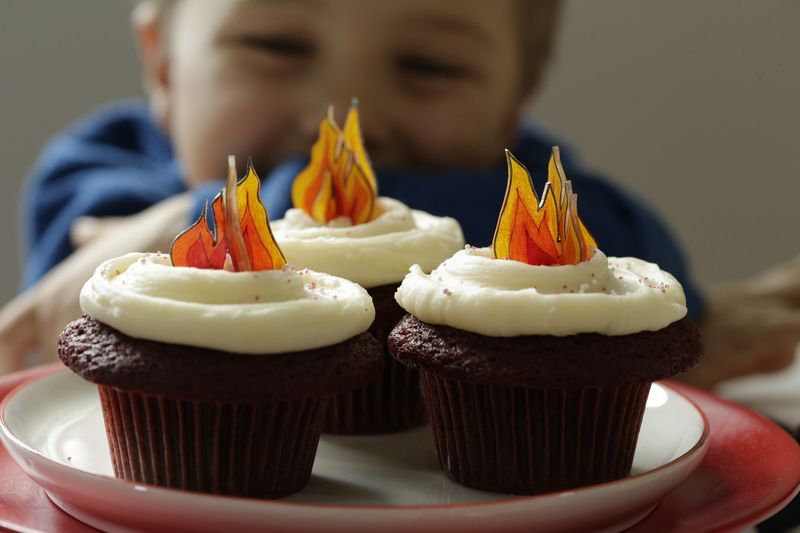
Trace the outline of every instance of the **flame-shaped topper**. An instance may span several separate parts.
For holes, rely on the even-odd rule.
[[[376,214],[377,182],[363,142],[356,99],[354,100],[347,115],[343,130],[339,128],[333,117],[333,107],[329,108],[327,116],[320,122],[319,136],[311,151],[311,159],[307,167],[295,178],[292,188],[292,199],[295,207],[301,209],[318,222],[325,223],[342,216],[348,217],[354,225],[370,221]]]
[[[540,201],[537,197],[527,170],[507,149],[508,185],[492,243],[495,258],[510,259],[534,265],[569,265],[588,260],[594,255],[597,244],[578,216],[577,207],[577,195],[573,193],[571,183],[566,177],[562,166],[558,147],[553,147],[548,167],[548,179]]]
[[[229,155],[229,173],[225,188],[212,200],[212,214],[215,228],[212,233],[207,221],[207,203],[204,207],[199,219],[175,238],[171,248],[172,265],[211,269],[221,269],[225,267],[226,258],[229,257],[235,271],[250,271],[280,269],[285,265],[286,261],[272,234],[266,210],[260,199],[260,181],[252,165],[252,161],[248,161],[248,172],[237,184],[235,158]]]

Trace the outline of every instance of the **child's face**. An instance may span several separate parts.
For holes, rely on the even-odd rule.
[[[242,158],[252,155],[258,168],[265,172],[289,157],[308,153],[328,104],[334,104],[337,118],[341,122],[352,97],[359,98],[363,131],[371,158],[377,166],[442,168],[456,166],[482,167],[497,161],[513,139],[519,113],[527,92],[521,81],[520,25],[514,0],[487,2],[483,0],[195,0],[179,2],[169,27],[161,74],[152,70],[154,97],[160,98],[165,120],[191,184],[223,177],[226,154],[232,153]]]

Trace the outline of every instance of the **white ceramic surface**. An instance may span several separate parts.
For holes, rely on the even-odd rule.
[[[754,375],[729,381],[716,388],[715,392],[725,398],[747,406],[795,429],[800,428],[800,348],[794,362],[790,367],[774,373]]]
[[[571,529],[620,530],[639,521],[701,462],[707,442],[708,425],[700,411],[680,394],[656,383],[651,391],[630,478],[573,490],[528,497],[512,497],[468,489],[451,482],[439,471],[428,427],[395,434],[369,437],[324,436],[320,443],[310,483],[303,491],[285,500],[267,501],[206,495],[131,483],[113,478],[96,388],[66,370],[40,379],[10,393],[0,408],[0,434],[14,459],[64,510],[90,525],[112,531],[163,529],[191,531],[277,529],[281,530],[368,531],[390,526],[392,530],[409,531],[432,528],[462,532],[491,530],[566,530]]]

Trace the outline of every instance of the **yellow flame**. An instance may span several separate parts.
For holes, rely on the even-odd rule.
[[[348,113],[343,131],[334,121],[332,107],[320,124],[319,136],[311,151],[311,160],[305,169],[296,177],[292,187],[292,198],[294,206],[303,210],[316,221],[326,223],[338,217],[347,216],[353,224],[368,222],[376,215],[377,182],[363,142],[356,103],[354,102]]]

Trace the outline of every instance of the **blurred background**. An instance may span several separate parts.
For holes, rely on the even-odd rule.
[[[531,116],[577,148],[587,165],[602,172],[638,194],[666,219],[688,251],[697,280],[704,285],[753,273],[773,263],[793,257],[800,251],[800,236],[793,224],[800,194],[800,72],[797,61],[800,54],[800,1],[774,0],[759,3],[740,0],[675,1],[605,0],[605,2],[566,1],[556,58],[543,94],[530,108]],[[43,144],[53,134],[100,103],[141,93],[138,62],[128,22],[132,2],[100,0],[1,0],[0,11],[0,240],[4,251],[0,274],[0,304],[9,300],[17,292],[20,264],[18,237],[18,197],[21,185]]]

